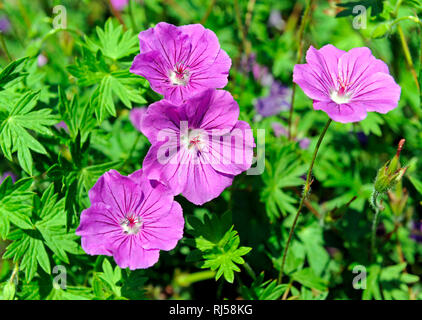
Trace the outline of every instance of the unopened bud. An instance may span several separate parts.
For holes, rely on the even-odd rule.
[[[375,180],[374,188],[376,193],[381,194],[386,192],[394,186],[401,180],[407,169],[407,167],[401,168],[399,159],[401,151],[405,142],[405,139],[401,139],[399,143],[396,155],[391,160],[387,161],[383,167],[379,170],[377,176]]]

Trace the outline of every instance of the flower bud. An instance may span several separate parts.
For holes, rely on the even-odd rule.
[[[406,139],[402,139],[399,143],[396,155],[391,160],[387,161],[383,167],[379,170],[377,176],[375,180],[374,189],[376,193],[381,194],[386,192],[398,183],[402,178],[408,167],[401,168],[399,159],[400,153],[402,149]]]

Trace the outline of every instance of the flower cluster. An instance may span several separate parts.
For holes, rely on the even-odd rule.
[[[139,34],[141,53],[135,57],[130,72],[146,77],[154,91],[164,95],[164,99],[145,108],[136,108],[131,111],[130,118],[134,126],[149,139],[151,146],[144,160],[142,169],[126,177],[113,170],[103,174],[89,193],[91,206],[82,212],[77,234],[82,236],[82,247],[88,254],[113,256],[119,267],[134,269],[150,267],[158,261],[160,250],[172,250],[183,235],[184,220],[181,206],[173,200],[175,195],[181,194],[194,204],[201,205],[219,196],[225,188],[231,185],[235,176],[250,168],[255,144],[251,129],[248,123],[239,120],[239,106],[229,92],[216,88],[223,88],[227,83],[231,60],[221,48],[214,33],[198,24],[178,27],[163,22]]]

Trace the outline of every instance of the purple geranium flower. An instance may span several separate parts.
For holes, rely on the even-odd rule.
[[[249,124],[243,121],[238,121],[239,107],[229,92],[222,90],[209,89],[195,96],[182,105],[178,106],[164,100],[155,103],[150,106],[143,118],[142,125],[142,131],[147,137],[152,145],[143,163],[144,169],[150,179],[155,179],[167,184],[172,190],[174,194],[182,194],[190,201],[198,205],[205,203],[219,196],[224,189],[232,184],[234,176],[250,168],[252,161],[254,142],[253,135]]]
[[[220,47],[217,36],[210,30],[199,24],[186,25],[178,27],[162,22],[153,28],[140,32],[139,36],[141,53],[136,56],[130,70],[131,72],[145,77],[150,83],[152,89],[161,94],[173,103],[179,104],[196,94],[208,88],[223,88],[227,83],[231,60],[227,54]]]
[[[81,243],[85,252],[91,255],[104,255],[113,256],[117,264],[122,268],[128,267],[132,270],[142,268],[147,268],[153,265],[159,260],[159,250],[172,250],[183,236],[184,220],[181,206],[173,200],[173,196],[165,186],[158,182],[148,180],[141,169],[127,177],[121,175],[114,169],[101,176],[89,193],[91,207],[83,211],[81,215],[81,222],[75,233],[82,237]]]
[[[138,131],[142,131],[141,128],[142,118],[146,111],[146,108],[144,107],[141,107],[137,108],[133,108],[130,112],[130,120],[133,125]]]
[[[401,90],[389,73],[388,67],[383,61],[376,59],[368,48],[355,48],[347,52],[338,49],[331,45],[327,45],[318,50],[311,46],[307,52],[306,59],[307,63],[295,65],[293,75],[293,81],[299,85],[308,97],[314,100],[313,106],[315,110],[324,110],[332,120],[343,123],[360,121],[366,118],[367,112],[374,111],[382,113],[386,113],[397,106]]]
[[[111,0],[111,4],[113,7],[115,9],[119,11],[123,10],[128,4],[129,0]]]
[[[291,89],[284,86],[278,82],[273,82],[269,96],[262,98],[257,99],[255,105],[256,110],[260,115],[264,117],[268,117],[290,109],[291,99]]]
[[[11,178],[13,183],[15,182],[17,177],[16,176],[13,172],[9,171],[7,171],[3,173],[4,174],[0,176],[0,185],[9,175]]]

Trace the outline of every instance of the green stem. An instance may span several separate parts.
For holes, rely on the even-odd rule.
[[[307,0],[304,15],[300,25],[299,32],[298,47],[296,64],[299,64],[301,62],[303,54],[303,39],[304,31],[311,14],[311,9],[313,4],[313,0]],[[296,88],[296,84],[294,82],[292,85],[292,90],[291,105],[289,114],[288,125],[288,139],[291,140],[292,136],[291,131],[293,114]]]
[[[289,235],[283,254],[282,261],[279,274],[278,283],[281,284],[283,273],[285,262],[287,255],[288,250],[294,231],[296,225],[302,209],[304,202],[310,191],[312,171],[318,152],[324,137],[332,121],[333,120],[329,119],[320,135],[313,154],[312,160],[310,166],[308,170],[305,184],[304,189],[299,205],[293,224],[290,230]]]
[[[133,0],[129,0],[128,11],[130,18],[132,26],[132,28],[136,33],[137,27],[136,22],[134,18],[133,11]]]
[[[138,134],[132,147],[130,151],[129,152],[128,156],[125,161],[124,164],[125,165],[126,165],[128,161],[132,158],[132,155],[135,150],[138,143],[141,137],[141,134]]]
[[[0,41],[4,51],[10,63],[13,59],[8,50],[6,43],[4,39],[3,33],[0,30]]]
[[[372,222],[372,227],[371,246],[371,261],[375,255],[375,241],[377,233],[378,218],[380,213],[380,209],[378,207],[376,203],[375,202],[376,207],[375,208],[375,212],[374,219]]]

